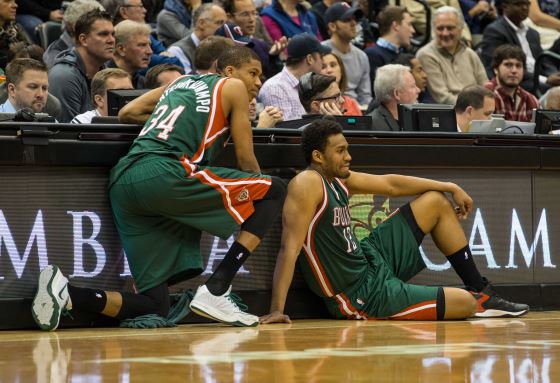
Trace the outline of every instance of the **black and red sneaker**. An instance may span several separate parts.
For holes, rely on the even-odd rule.
[[[525,304],[510,302],[504,299],[493,290],[491,285],[489,282],[482,291],[478,292],[473,291],[470,289],[477,302],[477,309],[474,316],[477,317],[489,318],[508,317],[518,317],[526,314],[529,310],[529,306]]]

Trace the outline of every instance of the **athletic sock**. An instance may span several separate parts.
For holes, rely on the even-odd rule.
[[[477,291],[481,291],[486,285],[475,264],[471,252],[470,248],[468,245],[447,257],[454,269],[465,285],[473,288]]]
[[[104,310],[107,301],[107,297],[104,291],[96,289],[78,287],[68,284],[68,290],[70,297],[72,301],[72,305],[73,309],[77,309],[96,313],[100,313]]]
[[[251,253],[242,245],[239,242],[235,241],[226,254],[224,258],[218,266],[216,270],[210,277],[206,283],[206,286],[213,295],[219,296],[224,294],[228,289],[235,275],[244,262],[249,256]]]

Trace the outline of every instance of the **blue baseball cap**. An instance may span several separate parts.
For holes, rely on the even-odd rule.
[[[313,35],[309,33],[302,33],[292,37],[289,41],[287,47],[288,58],[300,58],[304,57],[308,54],[319,53],[323,55],[327,54],[331,52],[331,48],[321,44],[317,38]]]

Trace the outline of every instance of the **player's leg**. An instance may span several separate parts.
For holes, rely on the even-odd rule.
[[[462,289],[449,287],[444,287],[443,289],[445,301],[444,314],[444,319],[448,320],[455,319],[463,319],[471,317],[475,314],[477,306],[476,300],[472,294]]]
[[[242,223],[240,233],[214,272],[203,286],[199,287],[190,305],[191,309],[198,314],[226,323],[239,326],[254,326],[258,324],[258,317],[244,312],[240,308],[230,297],[231,285],[233,279],[239,269],[250,255],[257,247],[268,230],[282,207],[286,191],[285,183],[279,177],[271,177],[271,184],[262,198],[253,202],[254,212]]]
[[[215,295],[222,295],[227,291],[236,273],[249,256],[255,250],[266,233],[272,224],[274,219],[281,210],[285,196],[286,188],[284,181],[277,177],[271,177],[271,184],[267,192],[263,198],[254,202],[254,211],[250,217],[241,225],[241,230],[236,240],[232,245],[215,271],[210,277],[206,283],[208,290]]]
[[[49,265],[40,272],[37,292],[32,304],[32,316],[41,329],[51,331],[55,330],[58,326],[61,314],[66,310],[72,309],[101,314],[119,319],[126,319],[148,314],[155,314],[165,317],[169,311],[169,291],[166,283],[150,289],[140,294],[115,292],[96,289],[78,287],[70,285],[58,267],[54,265]]]
[[[430,233],[435,244],[441,250],[465,285],[476,292],[475,297],[479,303],[476,316],[517,316],[525,314],[529,309],[528,305],[509,302],[503,299],[496,294],[487,280],[481,276],[475,264],[463,230],[452,205],[443,193],[433,191],[425,193],[410,203],[411,209],[415,220],[419,228],[425,233]]]

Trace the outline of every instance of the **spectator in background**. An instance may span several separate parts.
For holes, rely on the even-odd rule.
[[[529,17],[524,22],[525,25],[534,29],[539,33],[541,46],[545,50],[551,49],[554,44],[560,37],[560,0],[530,0]]]
[[[63,22],[63,32],[60,37],[49,45],[43,55],[43,60],[49,69],[53,67],[56,56],[63,51],[75,47],[75,35],[74,28],[76,22],[80,16],[94,9],[104,10],[104,8],[99,2],[92,0],[74,0],[69,4],[64,13]]]
[[[488,74],[493,72],[493,60],[495,49],[505,44],[520,46],[527,57],[524,73],[523,86],[532,89],[534,68],[536,59],[543,51],[540,42],[539,33],[523,24],[529,13],[529,8],[530,4],[529,0],[502,0],[502,16],[485,28],[481,45],[481,56]],[[540,82],[545,83],[551,86],[560,85],[560,75],[557,74],[559,65],[546,62],[543,63],[543,75]]]
[[[260,91],[258,99],[262,102],[264,106],[274,106],[279,107],[283,114],[284,120],[300,119],[302,115],[306,113],[299,100],[298,91],[299,80],[302,75],[309,72],[320,73],[323,65],[322,56],[331,52],[330,48],[321,44],[315,36],[308,33],[305,33],[294,36],[290,40],[287,47],[288,57],[285,66],[282,71],[265,82]]]
[[[560,110],[560,86],[556,86],[548,90],[544,97],[543,101],[543,105],[544,109],[551,110]]]
[[[280,39],[284,36],[289,38],[302,33],[309,33],[315,36],[320,40],[321,38],[318,28],[316,19],[314,14],[308,10],[301,2],[301,0],[272,0],[271,4],[263,9],[261,13],[262,20],[272,40],[276,41]]]
[[[330,35],[327,23],[324,18],[325,12],[326,14],[327,9],[336,3],[340,2],[342,0],[319,0],[314,3],[310,11],[315,15],[319,31],[323,40],[326,40],[330,38]]]
[[[184,68],[186,75],[192,72],[196,72],[196,67],[194,64],[195,51],[202,41],[215,33],[217,29],[225,23],[227,19],[225,12],[219,5],[207,3],[199,6],[193,14],[192,20],[193,26],[193,32],[188,36],[181,39],[168,48],[168,51],[180,60]]]
[[[494,78],[484,86],[493,91],[496,104],[496,113],[503,114],[506,120],[526,122],[532,121],[533,110],[539,107],[538,101],[535,96],[528,92],[520,86],[523,77],[526,60],[525,54],[520,47],[506,44],[496,48],[492,62],[492,66],[494,73]]]
[[[217,36],[210,36],[202,41],[199,46],[195,51],[194,62],[197,74],[217,73],[217,61],[222,52],[229,47],[235,45],[233,40],[221,36]]]
[[[71,121],[71,123],[78,124],[91,124],[93,117],[104,117],[108,116],[108,111],[107,90],[116,89],[134,89],[129,74],[124,70],[117,68],[107,68],[96,73],[91,82],[91,96],[95,109],[86,112],[76,116]]]
[[[44,110],[47,100],[49,84],[47,72],[47,68],[45,64],[36,60],[27,58],[19,58],[12,61],[6,66],[6,81],[8,94],[8,98],[4,103],[0,105],[0,112],[5,113],[14,113],[24,108],[29,108],[35,113],[40,113]]]
[[[44,51],[41,46],[34,44],[29,44],[26,42],[18,42],[10,45],[10,49],[8,57],[8,62],[11,62],[16,59],[24,58],[33,59],[39,62],[43,63],[42,58]],[[58,120],[60,118],[61,108],[60,102],[56,97],[49,93],[48,93],[45,107],[42,111]],[[8,91],[6,82],[0,84],[0,103],[4,103],[8,98]]]
[[[373,130],[380,131],[399,131],[398,118],[398,104],[410,104],[417,103],[417,98],[420,90],[416,85],[414,78],[409,67],[398,64],[388,64],[378,69],[376,75],[374,87],[376,98],[380,104],[371,114]]]
[[[372,98],[371,91],[370,71],[368,57],[363,51],[353,45],[352,40],[357,36],[357,18],[361,18],[363,12],[358,8],[352,8],[346,3],[337,3],[330,7],[325,14],[325,18],[332,38],[323,42],[323,44],[329,47],[337,56],[341,58],[346,69],[347,81],[347,87],[346,94],[357,100],[361,105],[368,105]]]
[[[163,9],[164,4],[164,0],[142,0],[142,2],[147,11],[146,18],[146,22],[152,26],[155,29],[157,21],[157,16]]]
[[[257,101],[255,97],[250,101],[249,108],[249,118],[251,122],[252,127],[259,128],[274,128],[277,123],[283,121],[283,116],[282,112],[279,108],[271,106],[265,107],[257,117]]]
[[[263,67],[263,73],[266,78],[270,78],[281,70],[282,64],[278,57],[285,49],[287,45],[287,37],[282,37],[273,43],[269,37],[264,39],[256,35],[259,17],[255,6],[252,0],[224,0],[223,5],[224,9],[228,17],[229,22],[217,30],[216,34],[229,38],[236,39],[231,33],[245,36],[246,39],[254,44],[252,48],[260,57]],[[232,31],[225,34],[224,28],[228,28]],[[242,33],[240,34],[235,32],[239,29]],[[232,24],[238,28],[232,28]]]
[[[485,27],[490,23],[496,19],[497,15],[496,9],[493,3],[485,0],[459,0],[465,21],[473,36],[473,45],[477,45],[473,35],[481,35]]]
[[[426,12],[422,4],[415,0],[401,0],[399,5],[407,9],[407,10],[411,15],[413,19],[413,24],[416,32],[422,35],[426,35],[426,23],[430,21],[426,16]],[[459,2],[461,0],[426,0],[431,9],[432,23],[435,14],[441,7],[451,7],[457,10],[461,20],[465,20],[464,19]],[[468,26],[464,25],[460,33],[460,38],[469,44],[472,42],[471,33]],[[433,35],[433,28],[432,33]]]
[[[131,78],[134,89],[144,89],[146,79],[139,72],[147,68],[149,64],[151,56],[153,52],[150,45],[150,36],[151,30],[150,26],[144,23],[140,23],[130,20],[124,20],[115,26],[115,47],[112,60],[105,65],[110,68],[120,68],[127,72]]]
[[[93,77],[102,67],[104,63],[112,58],[113,52],[115,46],[114,29],[111,16],[106,12],[96,9],[80,16],[75,25],[76,47],[66,51],[57,56],[55,63],[49,73],[49,80],[51,92],[60,100],[62,107],[61,122],[68,122],[77,115],[93,108],[90,92],[90,82]]]
[[[259,14],[252,0],[223,0],[223,7],[227,15],[229,21],[240,27],[244,35],[250,37],[254,37],[257,27],[257,21],[259,18]]]
[[[435,39],[418,51],[417,56],[428,76],[428,88],[436,103],[449,104],[455,105],[457,96],[464,87],[474,84],[483,85],[489,80],[483,65],[477,54],[463,42],[459,39],[464,25],[461,15],[456,8],[445,6],[436,10],[433,21],[433,27]]]
[[[40,62],[44,62],[43,59],[44,49],[40,46],[36,44],[30,44],[27,42],[21,41],[10,45],[10,49],[8,53],[8,62],[10,62],[14,59],[19,58],[31,58]]]
[[[180,76],[184,75],[184,71],[182,67],[170,64],[159,64],[149,69],[146,75],[146,82],[145,86],[149,89],[154,89],[162,86],[166,86]]]
[[[101,0],[107,12],[113,16],[113,23],[116,27],[122,20],[131,20],[142,24],[146,23],[146,17],[147,11],[141,0]],[[174,57],[169,53],[166,50],[165,46],[151,33],[149,35],[151,48],[153,52],[150,59],[149,68],[155,65],[166,63],[176,65],[181,65],[180,60]],[[147,68],[139,72],[142,76],[147,72]]]
[[[17,0],[18,10],[16,17],[16,22],[20,24],[33,42],[38,43],[39,41],[36,31],[37,26],[47,21],[62,22],[63,18],[62,4],[62,0]],[[6,0],[1,1],[6,2]]]
[[[344,104],[343,102],[342,108],[343,114],[349,116],[361,116],[362,112],[359,105],[356,100],[349,96],[344,94],[347,87],[347,80],[345,67],[341,59],[333,53],[330,53],[323,56],[323,64],[321,74],[335,77],[338,87],[343,94]]]
[[[242,30],[243,34],[251,38],[262,40],[270,46],[274,43],[267,31],[259,14],[259,10],[257,8],[257,2],[252,0],[223,0],[221,3],[229,19],[229,21],[239,26]]]
[[[215,35],[222,36],[232,40],[239,45],[244,45],[252,49],[260,58],[263,69],[263,77],[264,79],[272,77],[282,69],[283,65],[278,56],[284,51],[287,46],[287,39],[284,37],[270,46],[265,41],[249,37],[244,35],[240,27],[232,23],[228,22],[221,26],[215,33]]]
[[[298,89],[299,99],[307,114],[326,115],[343,115],[343,109],[344,99],[334,76],[330,76],[308,72],[301,77]]]
[[[10,45],[14,43],[23,41],[28,43],[30,42],[26,34],[21,27],[21,26],[15,23],[17,5],[14,0],[0,0],[0,30],[3,32],[0,36],[0,68],[5,68],[7,64],[8,53],[10,48]]]
[[[494,112],[495,106],[494,94],[488,89],[479,85],[472,85],[464,88],[459,94],[455,106],[455,110],[458,132],[468,132],[470,129],[470,123],[474,120],[489,120]]]
[[[380,36],[377,40],[376,45],[365,50],[369,60],[370,68],[370,77],[372,82],[374,81],[377,68],[392,63],[399,53],[410,48],[412,38],[415,31],[412,22],[412,17],[405,8],[396,6],[386,6],[377,17]]]
[[[194,23],[192,21],[192,13],[202,4],[202,0],[165,0],[164,5],[164,9],[157,15],[157,32],[158,38],[164,45],[168,47],[177,41],[187,36],[192,28]]]
[[[427,90],[428,78],[426,72],[425,72],[421,63],[415,56],[409,53],[400,53],[393,61],[394,64],[399,64],[407,66],[411,68],[411,72],[415,80],[416,85],[420,90],[418,97],[418,101],[421,103],[433,103],[435,102],[428,89]]]

